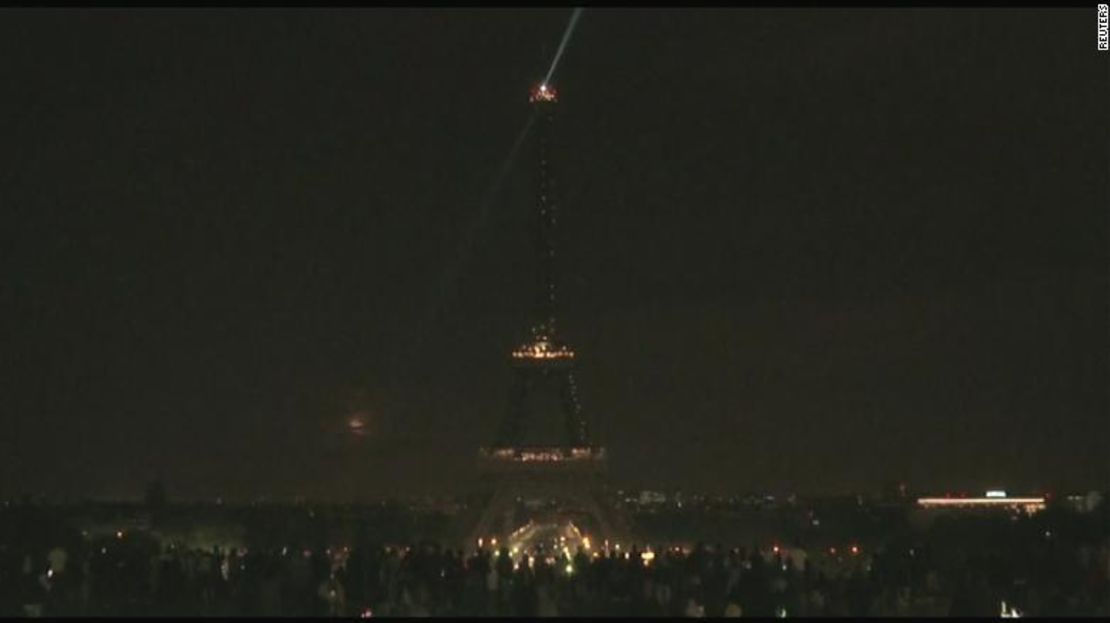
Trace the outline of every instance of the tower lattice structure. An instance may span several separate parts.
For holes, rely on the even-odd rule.
[[[607,451],[592,438],[589,424],[581,409],[575,377],[576,354],[561,338],[557,321],[557,274],[556,253],[557,191],[552,166],[555,113],[558,99],[555,89],[542,84],[531,91],[530,100],[536,120],[537,187],[535,219],[536,291],[532,321],[525,341],[509,353],[513,377],[509,395],[508,410],[497,432],[494,444],[480,452],[484,483],[492,485],[491,494],[469,532],[468,540],[508,535],[514,526],[512,519],[522,499],[538,497],[557,500],[563,517],[583,518],[599,539],[619,538],[627,533],[620,516],[606,500],[603,487]],[[543,397],[552,400],[562,421],[561,439],[526,444],[526,434],[542,415],[535,407]]]
[[[557,321],[557,288],[556,233],[558,206],[552,163],[555,113],[557,101],[555,89],[542,85],[533,90],[530,100],[537,118],[537,183],[535,225],[536,298],[534,303],[533,318],[527,340],[512,352],[513,380],[509,397],[509,410],[498,432],[494,448],[515,448],[524,445],[526,427],[540,417],[533,405],[546,393],[555,397],[562,416],[564,433],[559,446],[567,449],[589,447],[591,439],[588,422],[582,413],[575,377],[575,353],[560,337]]]

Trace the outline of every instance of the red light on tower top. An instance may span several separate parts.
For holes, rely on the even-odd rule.
[[[557,102],[557,93],[554,88],[546,84],[540,84],[532,88],[529,99],[530,103],[543,102]]]

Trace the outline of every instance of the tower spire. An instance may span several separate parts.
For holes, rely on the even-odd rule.
[[[551,169],[554,117],[557,95],[553,86],[541,83],[531,90],[530,97],[538,123],[537,138],[537,182],[535,236],[537,258],[536,265],[537,274],[535,310],[528,342],[512,353],[514,359],[571,360],[575,354],[557,337],[557,281],[555,239],[557,206],[555,179]]]
[[[553,341],[556,335],[557,285],[555,240],[557,207],[555,180],[551,168],[551,164],[554,118],[557,94],[552,86],[541,84],[533,89],[530,100],[539,119],[537,161],[537,220],[536,227],[538,286],[537,315],[533,329],[533,338]]]

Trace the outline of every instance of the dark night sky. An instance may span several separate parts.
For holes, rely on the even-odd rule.
[[[616,482],[716,490],[870,491],[895,478],[928,489],[1104,487],[1110,482],[1107,346],[1108,58],[1097,51],[1094,7],[1064,10],[586,10],[559,68],[562,292],[566,337],[580,352],[582,404],[610,445]],[[526,89],[545,72],[570,10],[442,10],[4,11],[0,19],[0,155],[3,351],[0,361],[0,495],[134,496],[157,475],[176,497],[272,495],[344,498],[452,490],[467,482],[476,447],[489,441],[507,403],[507,351],[522,333],[531,296],[529,160],[523,156],[483,215],[482,200],[527,116]],[[367,414],[370,434],[358,439],[345,433],[344,420],[354,410]]]

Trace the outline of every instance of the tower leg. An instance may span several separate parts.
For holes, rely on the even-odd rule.
[[[488,539],[492,536],[504,537],[514,526],[505,526],[502,521],[506,514],[515,510],[517,498],[523,496],[538,496],[563,500],[566,504],[583,510],[596,525],[598,532],[595,536],[595,543],[605,539],[612,541],[626,541],[632,537],[620,515],[604,501],[604,494],[595,487],[571,480],[551,482],[508,479],[500,482],[469,534],[466,547],[473,548],[479,538]]]
[[[567,440],[571,446],[578,447],[586,444],[589,437],[588,426],[582,417],[577,394],[577,389],[572,370],[568,370],[560,376],[560,393],[563,405],[564,418]]]
[[[513,380],[513,384],[510,390],[509,401],[509,410],[508,417],[503,421],[498,436],[498,447],[512,447],[520,444],[526,410],[525,405],[526,398],[533,384],[532,379],[524,370],[517,370]]]
[[[497,524],[499,519],[508,511],[515,507],[516,495],[516,488],[503,483],[497,486],[492,497],[479,518],[470,536],[468,547],[475,547],[478,538],[488,538],[493,530],[501,528]]]

